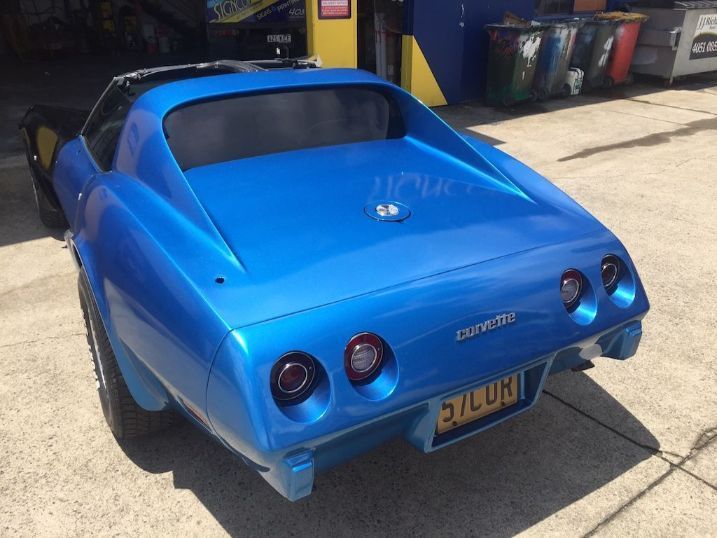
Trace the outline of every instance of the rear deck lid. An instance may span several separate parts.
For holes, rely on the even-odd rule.
[[[458,160],[409,137],[398,139],[366,142],[265,155],[190,169],[184,173],[214,224],[244,268],[248,279],[242,282],[245,310],[241,320],[256,322],[318,306],[548,244],[558,243],[601,226],[574,202],[557,205],[524,191],[497,188],[494,179]]]

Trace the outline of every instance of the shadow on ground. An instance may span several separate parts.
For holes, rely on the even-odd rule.
[[[435,112],[455,128],[495,146],[500,145],[503,141],[482,134],[475,128],[485,124],[507,121],[520,117],[543,114],[583,106],[619,100],[627,100],[657,106],[672,108],[672,106],[653,102],[648,98],[653,94],[666,90],[663,81],[654,77],[639,77],[639,83],[629,86],[619,86],[608,89],[598,89],[575,97],[551,99],[543,102],[533,102],[523,103],[510,107],[488,107],[477,101],[437,108]],[[714,87],[714,82],[717,78],[717,72],[687,77],[670,88],[681,91],[700,91]],[[697,109],[677,107],[694,112],[712,114],[708,111]],[[636,145],[654,145],[660,141],[647,144],[641,144],[639,140]],[[695,128],[711,128],[710,124],[703,127],[698,126]]]
[[[717,130],[717,115],[715,117],[693,121],[679,128],[655,133],[629,140],[601,146],[594,146],[573,154],[558,159],[559,162],[588,157],[600,153],[607,152],[619,149],[654,146],[669,143],[673,138],[691,136],[700,132],[707,131]]]
[[[420,453],[400,439],[317,477],[315,492],[309,497],[293,504],[283,498],[258,476],[223,448],[187,424],[160,436],[121,445],[124,451],[141,468],[152,473],[172,472],[176,488],[191,490],[229,534],[316,535],[354,534],[451,535],[451,529],[469,529],[476,535],[512,536],[593,492],[648,458],[653,452],[623,438],[545,393],[534,410],[484,433],[429,455]],[[584,374],[565,373],[574,394],[582,392],[624,419],[627,429],[649,447],[659,447],[654,437],[621,405]],[[260,513],[251,510],[261,505]]]
[[[35,205],[31,183],[30,173],[24,156],[0,159],[0,247],[11,244],[23,242],[50,236],[62,241],[63,230],[52,230],[43,226],[38,217]]]

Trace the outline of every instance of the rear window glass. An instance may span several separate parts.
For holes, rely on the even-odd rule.
[[[173,111],[165,118],[164,127],[168,143],[180,167],[184,170],[205,165],[250,157],[294,150],[403,137],[405,133],[399,109],[391,97],[374,89],[351,87],[237,96],[226,99],[196,103]]]

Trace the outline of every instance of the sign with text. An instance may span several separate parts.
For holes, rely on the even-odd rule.
[[[717,57],[717,14],[701,14],[697,22],[689,57],[689,60],[706,58]]]
[[[303,21],[305,17],[305,7],[304,0],[207,0],[207,23],[287,23]]]
[[[347,19],[351,18],[351,0],[318,0],[318,15],[319,19]]]

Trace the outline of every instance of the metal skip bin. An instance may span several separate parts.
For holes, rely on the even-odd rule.
[[[566,83],[566,76],[572,56],[577,33],[581,23],[577,21],[560,21],[562,22],[551,23],[548,29],[544,33],[533,84],[538,100],[543,100],[556,95],[567,96],[571,94],[571,89]]]
[[[674,79],[687,75],[708,72],[717,70],[717,0],[695,0],[693,1],[675,1],[671,7],[635,7],[634,10],[649,16],[649,20],[642,26],[632,61],[631,70],[635,73],[660,76],[670,84]]]
[[[487,74],[486,100],[488,104],[509,106],[522,101],[535,99],[535,93],[532,88],[535,71],[542,38],[545,28],[541,26],[518,26],[502,24],[490,24],[485,27],[490,36],[490,47]]]
[[[583,88],[588,89],[602,86],[607,65],[613,42],[616,23],[612,21],[596,20],[587,20],[578,32],[571,62],[571,67],[576,67],[584,71]]]
[[[617,84],[631,83],[631,79],[629,73],[630,65],[636,45],[641,25],[649,18],[645,15],[637,13],[615,12],[609,12],[596,15],[596,19],[603,20],[611,20],[617,23],[611,52],[604,78],[604,86],[608,87]]]

